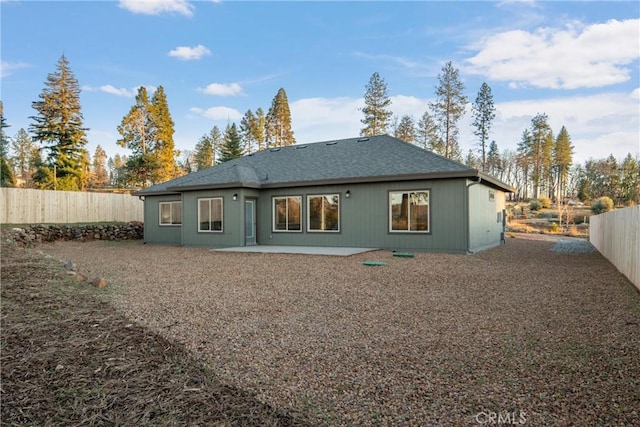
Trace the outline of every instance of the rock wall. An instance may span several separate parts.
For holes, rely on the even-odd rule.
[[[142,222],[131,222],[127,223],[99,224],[83,225],[78,224],[68,225],[30,225],[23,228],[14,228],[6,231],[6,237],[20,245],[28,246],[35,243],[50,242],[61,240],[74,240],[81,241],[104,240],[129,240],[142,239],[144,227]]]

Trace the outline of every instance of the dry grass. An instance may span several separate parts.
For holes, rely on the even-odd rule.
[[[103,276],[120,290],[109,296],[121,314],[180,344],[205,363],[226,385],[253,393],[270,406],[302,415],[312,424],[345,425],[476,425],[478,412],[523,415],[529,425],[639,425],[640,398],[640,294],[599,253],[569,254],[550,252],[551,242],[508,239],[506,246],[472,256],[441,254],[416,254],[416,258],[397,258],[383,251],[343,258],[299,255],[222,253],[202,249],[143,245],[139,242],[111,243],[58,243],[44,247],[45,252],[74,261],[88,276]],[[383,267],[363,267],[364,260],[386,261]]]

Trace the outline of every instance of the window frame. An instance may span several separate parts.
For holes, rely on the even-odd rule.
[[[220,196],[216,197],[197,198],[197,221],[198,233],[224,233],[224,198]],[[220,230],[215,230],[211,228],[213,223],[211,214],[212,212],[211,207],[214,200],[220,200]],[[201,219],[201,202],[205,201],[209,202],[209,225],[210,229],[206,230],[201,229],[202,220]]]
[[[431,200],[430,189],[417,189],[415,190],[390,190],[388,193],[388,233],[411,234],[431,234]],[[403,230],[393,229],[393,214],[392,195],[397,194],[409,194],[409,199],[411,193],[427,193],[427,230],[411,230],[411,203],[408,204],[407,223],[407,229]]]
[[[182,201],[160,201],[158,205],[158,210],[159,220],[158,224],[162,227],[171,227],[182,226]],[[162,215],[163,205],[169,205],[170,213],[169,218],[169,222],[163,222]],[[180,222],[174,222],[174,216],[175,210],[174,205],[178,205],[180,208]]]
[[[277,233],[303,233],[303,199],[302,195],[284,195],[282,196],[272,196],[272,232]],[[289,229],[289,220],[288,216],[289,212],[289,205],[288,199],[298,199],[299,205],[299,211],[300,225],[299,229]],[[276,220],[277,216],[276,211],[276,201],[283,199],[287,200],[286,210],[287,216],[285,224],[286,224],[286,229],[276,229]]]
[[[307,194],[307,210],[306,214],[307,224],[306,230],[310,233],[341,233],[341,208],[340,193],[327,193],[325,194]],[[311,229],[311,198],[317,198],[322,197],[323,203],[322,208],[324,208],[324,202],[326,197],[337,197],[337,229],[325,229],[327,230],[319,229]]]

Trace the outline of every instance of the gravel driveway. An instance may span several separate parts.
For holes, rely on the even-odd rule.
[[[44,252],[75,263],[86,276],[105,276],[114,304],[129,317],[181,343],[209,365],[229,384],[254,392],[265,402],[305,415],[313,424],[344,425],[487,425],[505,420],[527,425],[640,425],[640,293],[598,253],[554,253],[553,242],[509,238],[505,246],[474,255],[416,254],[415,258],[393,257],[391,252],[379,251],[345,257],[215,252],[205,249],[144,245],[140,242],[68,242],[43,245]],[[364,267],[363,261],[385,261],[386,266]]]

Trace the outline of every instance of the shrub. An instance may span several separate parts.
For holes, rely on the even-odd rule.
[[[538,200],[541,204],[543,209],[544,208],[547,209],[548,207],[549,209],[551,205],[551,201],[548,197],[544,196],[542,196],[538,198]]]
[[[535,199],[536,200],[532,200],[529,205],[529,209],[532,211],[537,211],[541,209],[542,208],[542,204],[539,200]]]
[[[608,197],[604,196],[599,198],[591,205],[591,209],[594,214],[598,214],[610,211],[613,209],[614,204],[612,199]]]
[[[549,228],[550,233],[556,234],[561,232],[562,230],[562,228],[556,222],[552,222]]]

